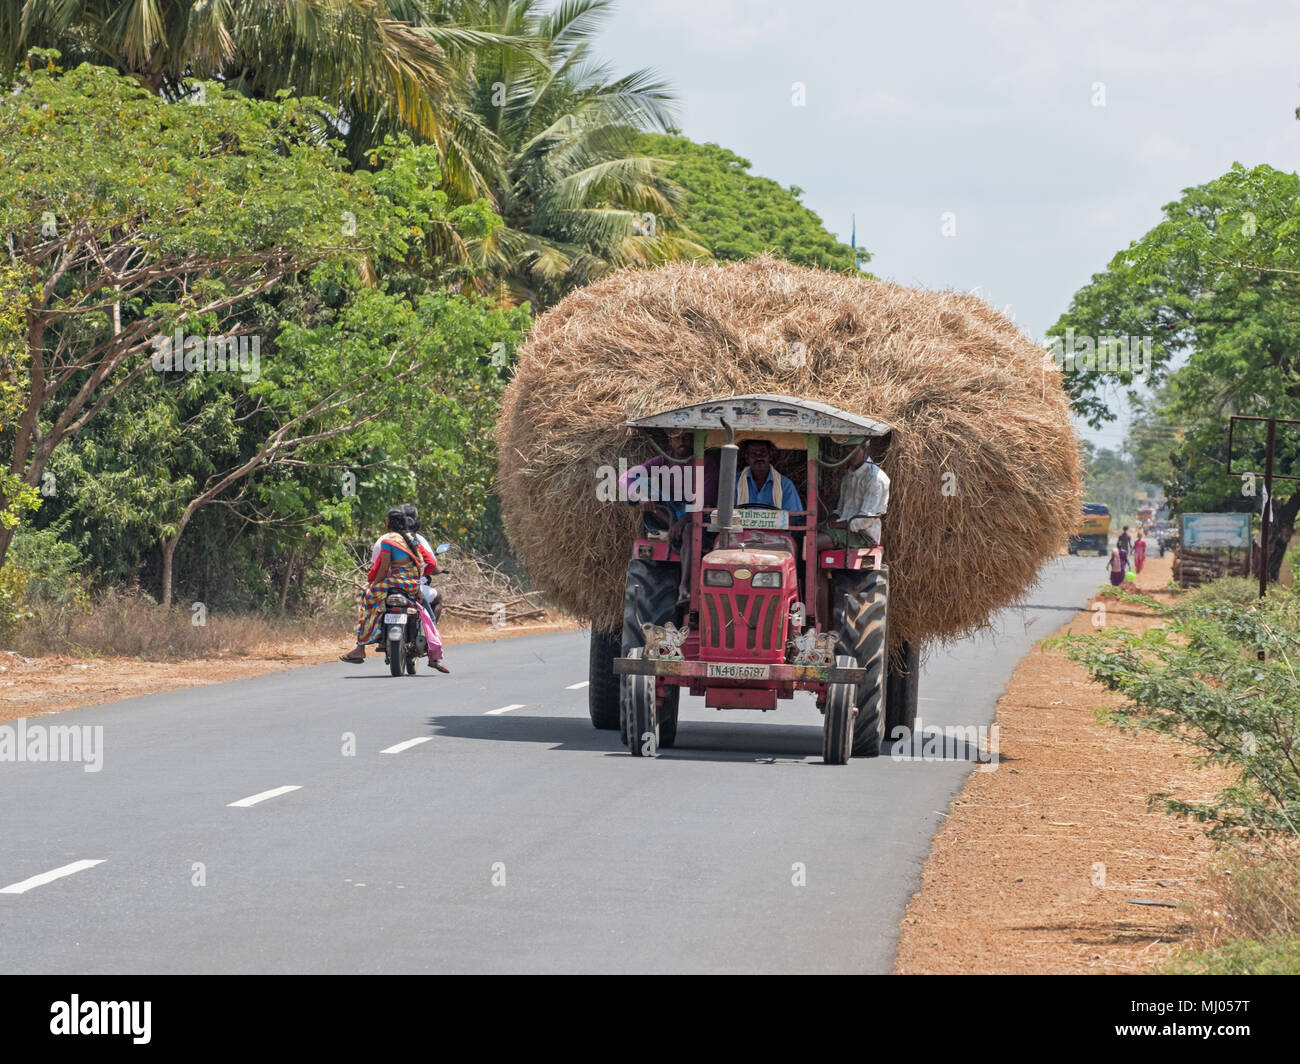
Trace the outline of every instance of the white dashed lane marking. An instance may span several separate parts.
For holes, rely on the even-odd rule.
[[[431,737],[425,736],[407,740],[384,749],[380,753],[387,754],[395,754],[400,753],[417,745],[430,741]]]
[[[272,798],[300,789],[300,785],[288,785],[261,792],[228,804],[228,807],[235,807],[242,808],[251,806]]]
[[[61,878],[92,867],[105,862],[101,859],[95,860],[81,860],[29,878],[0,889],[0,894],[22,894],[36,887],[44,885]]]
[[[572,684],[565,688],[568,690],[579,690],[589,686],[589,681],[583,681],[578,683]]]
[[[520,708],[524,708],[524,704],[512,704],[486,712],[486,715],[501,715]]]

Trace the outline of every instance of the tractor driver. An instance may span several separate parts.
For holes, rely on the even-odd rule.
[[[738,473],[736,488],[736,506],[765,505],[788,511],[803,511],[803,506],[798,491],[791,480],[771,467],[778,451],[771,442],[763,439],[750,439],[743,444],[742,454],[747,466]]]

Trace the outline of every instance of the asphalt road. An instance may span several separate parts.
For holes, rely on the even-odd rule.
[[[102,764],[0,762],[0,971],[14,973],[299,972],[885,972],[893,966],[898,924],[948,801],[974,766],[950,743],[942,759],[884,757],[828,767],[820,762],[820,717],[809,695],[768,713],[705,710],[702,699],[683,698],[678,746],[655,759],[631,759],[614,733],[593,730],[586,709],[585,631],[448,647],[453,674],[393,679],[378,658],[361,667],[338,663],[31,719],[27,725],[102,726]],[[929,653],[921,677],[919,714],[926,725],[985,725],[1018,658],[1080,608],[1103,574],[1096,558],[1064,558],[1048,566],[1027,608],[1001,613],[994,633]]]

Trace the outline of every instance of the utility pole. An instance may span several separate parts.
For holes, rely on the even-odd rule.
[[[1228,449],[1228,474],[1239,477],[1249,475],[1253,477],[1260,475],[1250,471],[1232,470],[1233,440],[1236,423],[1240,421],[1264,422],[1267,427],[1265,454],[1264,483],[1264,495],[1261,518],[1261,539],[1259,585],[1259,595],[1261,599],[1266,595],[1268,576],[1271,559],[1270,540],[1271,526],[1271,514],[1273,503],[1273,483],[1275,479],[1297,481],[1300,477],[1274,474],[1274,465],[1276,442],[1276,428],[1278,424],[1297,426],[1300,420],[1236,415],[1230,418]]]

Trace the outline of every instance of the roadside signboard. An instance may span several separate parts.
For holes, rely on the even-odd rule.
[[[1190,549],[1223,548],[1248,548],[1251,543],[1251,515],[1247,513],[1184,513],[1181,518],[1181,531],[1180,540],[1183,547]]]

